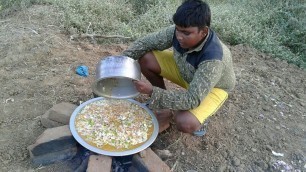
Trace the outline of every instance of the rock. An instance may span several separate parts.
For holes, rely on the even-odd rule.
[[[236,130],[237,132],[241,132],[242,131],[242,127],[237,127]]]
[[[34,166],[44,165],[48,165],[59,161],[72,159],[76,154],[77,152],[77,143],[73,137],[69,129],[68,125],[67,125],[65,126],[64,126],[48,129],[43,132],[37,139],[34,144],[28,146],[29,154],[30,152],[30,157]]]
[[[240,160],[236,157],[234,157],[232,161],[232,164],[236,166],[239,166],[240,164]]]
[[[173,156],[173,154],[168,150],[159,150],[157,149],[153,151],[161,158],[162,160],[163,158],[163,160]]]
[[[139,171],[144,172],[148,171],[153,172],[170,172],[170,167],[164,162],[149,148],[147,148],[146,151],[146,156],[143,158],[141,157],[137,154],[134,155],[132,161],[134,167]]]
[[[87,170],[89,158],[87,158],[83,160],[79,166],[75,169],[74,168],[74,172],[85,172]]]
[[[58,122],[63,124],[68,125],[69,123],[70,118],[73,112],[76,108],[77,106],[73,104],[65,102],[64,102],[57,104],[52,107],[48,112],[47,110],[48,116],[48,118],[53,121]]]
[[[272,148],[270,145],[266,145],[266,150],[269,150],[267,151],[272,152],[273,149]]]
[[[31,160],[34,166],[37,167],[42,165],[43,166],[52,164],[58,162],[69,160],[73,158],[76,155],[77,151],[77,147],[72,147],[64,149],[40,155],[37,156],[30,153]]]
[[[221,147],[221,144],[217,142],[215,142],[214,145],[215,148],[218,149]],[[237,136],[235,135],[235,136],[238,140],[239,138],[238,134]]]
[[[139,152],[139,154],[141,158],[145,158],[146,156],[146,150],[143,150]]]
[[[231,158],[235,155],[234,154],[231,150],[228,150],[228,157]]]
[[[227,171],[230,172],[236,172],[235,168],[231,166],[227,166]]]
[[[267,105],[263,105],[262,109],[265,111],[269,112],[271,108],[271,107]]]
[[[50,110],[48,111],[43,115],[41,117],[41,123],[44,127],[48,128],[52,128],[57,127],[65,125],[63,124],[49,119]]]
[[[262,169],[265,170],[268,168],[268,164],[261,160],[254,163]]]
[[[227,166],[226,164],[222,164],[217,168],[217,172],[224,172],[226,170]]]
[[[256,134],[256,130],[255,129],[251,129],[251,132],[254,134]]]
[[[225,158],[226,160],[228,155],[226,151],[222,151],[221,153],[224,158]]]
[[[11,149],[8,151],[9,155],[13,156],[14,152],[15,151]]]
[[[240,159],[245,160],[246,160],[248,156],[246,155],[244,155],[240,157]]]
[[[253,119],[250,117],[246,117],[246,120],[251,123],[253,123]]]

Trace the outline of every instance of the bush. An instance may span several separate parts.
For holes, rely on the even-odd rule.
[[[58,0],[45,0],[55,5],[64,11],[65,19],[64,25],[66,30],[70,32],[86,33],[91,33],[107,35],[121,35],[135,39],[138,37],[165,26],[171,22],[169,17],[175,8],[175,0],[168,1],[164,2],[155,0],[151,0],[142,2],[143,8],[139,5],[138,0],[132,0],[128,1],[124,0],[104,0],[99,1],[85,0],[81,1],[77,0],[68,0],[64,1]]]
[[[213,14],[213,26],[223,39],[232,44],[248,44],[262,51],[273,55],[304,68],[306,68],[306,17],[305,13],[306,9],[306,3],[301,1],[271,0],[247,1],[248,0],[236,1],[229,1],[225,2],[213,0],[211,3]]]
[[[0,10],[1,14],[0,15],[1,17],[6,16],[14,12],[23,8],[26,8],[32,5],[33,4],[42,2],[45,0],[0,0]]]
[[[290,1],[284,0],[260,0],[256,1],[242,0],[238,1],[234,0],[208,0],[212,11],[212,28],[217,31],[220,37],[227,42],[233,45],[240,44],[245,44],[250,45],[264,52],[288,61],[306,69],[306,17],[305,13],[306,9],[306,2],[301,0]],[[166,26],[172,23],[172,16],[178,6],[183,0],[170,0],[166,1],[162,0],[87,0],[21,0],[6,0],[0,2],[0,9],[11,9],[29,6],[34,3],[50,3],[62,10],[64,15],[64,27],[70,34],[79,33],[84,33],[110,35],[121,35],[135,39]]]

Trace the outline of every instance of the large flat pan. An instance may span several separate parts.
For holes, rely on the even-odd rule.
[[[138,105],[147,111],[150,116],[152,117],[154,128],[153,133],[150,138],[140,146],[130,150],[124,151],[109,151],[98,148],[91,145],[84,141],[81,137],[77,132],[75,126],[75,122],[76,118],[81,110],[87,105],[96,101],[98,101],[104,99],[103,97],[99,97],[97,98],[91,99],[83,103],[74,110],[70,119],[69,125],[71,132],[73,136],[77,141],[79,143],[83,146],[89,150],[99,154],[101,154],[109,156],[122,156],[131,155],[139,152],[145,149],[151,145],[155,140],[158,134],[159,126],[158,127],[158,122],[155,116],[152,111],[143,104],[132,99],[125,99],[125,100]]]

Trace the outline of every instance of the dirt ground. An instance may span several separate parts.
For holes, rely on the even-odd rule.
[[[168,130],[159,135],[152,147],[153,150],[168,150],[173,155],[162,158],[173,171],[184,172],[191,170],[208,172],[213,171],[306,171],[306,72],[293,65],[271,57],[256,50],[243,45],[231,46],[237,79],[237,85],[222,108],[213,116],[209,119],[208,132],[205,137],[196,137],[176,131],[174,123]],[[93,98],[90,84],[94,81],[95,71],[95,66],[100,59],[105,56],[119,54],[126,48],[128,44],[104,45],[93,44],[85,40],[70,40],[69,35],[64,34],[61,25],[60,17],[62,14],[49,6],[33,6],[27,10],[18,12],[0,20],[0,79],[1,83],[0,92],[1,103],[0,126],[0,171],[74,171],[65,166],[65,162],[43,167],[33,167],[30,162],[29,154],[27,149],[45,129],[40,122],[40,116],[55,104],[62,102],[68,102],[79,105],[80,101],[85,101]],[[90,77],[81,77],[75,73],[75,68],[79,65],[85,65],[89,67]],[[168,82],[168,89],[175,88],[172,84]]]

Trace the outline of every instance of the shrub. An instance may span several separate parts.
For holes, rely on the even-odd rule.
[[[260,0],[256,1],[242,0],[238,1],[234,0],[208,0],[212,10],[212,28],[216,30],[220,37],[227,42],[233,45],[240,44],[245,44],[250,45],[262,51],[288,61],[306,69],[306,17],[305,13],[306,9],[306,2],[301,0],[290,1],[284,0]],[[166,1],[162,0],[87,0],[21,0],[6,0],[0,2],[0,9],[13,9],[26,7],[34,3],[50,3],[62,10],[65,17],[63,21],[64,27],[70,34],[77,33],[93,33],[107,35],[121,35],[135,39],[148,33],[155,31],[172,23],[172,16],[178,6],[183,0],[170,0]]]
[[[273,55],[279,58],[284,59],[301,67],[306,68],[306,17],[305,13],[306,9],[306,3],[301,1],[271,0],[247,1],[248,0],[236,1],[232,0],[226,2],[213,0],[211,3],[213,14],[213,26],[221,36],[223,38],[228,42],[234,45],[237,44],[248,44],[262,51]]]

